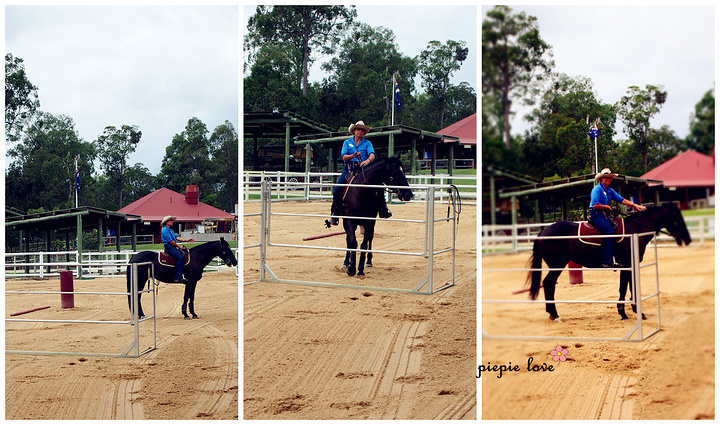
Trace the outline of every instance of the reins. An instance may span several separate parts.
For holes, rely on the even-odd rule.
[[[674,237],[671,233],[667,231],[662,229],[658,230],[655,230],[651,225],[647,224],[644,223],[632,218],[633,217],[629,214],[624,213],[620,212],[619,214],[627,220],[645,227],[651,230],[653,230],[657,233],[661,233],[669,236]]]

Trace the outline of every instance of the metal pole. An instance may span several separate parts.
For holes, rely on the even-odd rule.
[[[261,225],[260,248],[260,279],[262,282],[265,278],[265,269],[267,245],[267,237],[268,207],[270,192],[268,180],[263,179],[261,183]]]
[[[639,239],[638,234],[633,234],[631,243],[632,249],[632,257],[633,269],[632,273],[633,277],[632,281],[633,287],[633,297],[636,307],[638,340],[643,341],[642,322],[642,314],[641,301],[642,297],[640,291],[641,284],[640,283],[639,249]]]
[[[133,262],[132,267],[132,273],[133,275],[131,280],[132,284],[131,287],[132,309],[132,320],[134,328],[135,357],[139,357],[139,335],[138,294],[138,264]]]
[[[428,294],[433,294],[433,271],[434,249],[434,187],[430,186],[428,190],[428,205],[427,210],[428,232],[427,236],[428,252]]]

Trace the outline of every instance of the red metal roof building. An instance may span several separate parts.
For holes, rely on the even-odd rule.
[[[205,221],[217,221],[219,228],[221,223],[225,223],[227,228],[218,229],[219,233],[230,233],[235,216],[212,206],[199,202],[198,197],[197,187],[193,185],[187,185],[185,195],[166,188],[162,188],[151,193],[124,207],[117,212],[142,216],[142,227],[137,231],[141,234],[152,234],[158,240],[160,232],[160,223],[165,216],[170,215],[177,217],[174,231],[179,232],[192,230]]]
[[[696,205],[700,206],[704,205],[709,206],[714,206],[714,191],[715,187],[714,174],[714,157],[703,154],[693,150],[690,150],[680,154],[641,176],[643,178],[663,181],[667,195],[671,199],[679,202],[683,210]]]
[[[457,137],[461,149],[455,149],[453,155],[456,163],[453,168],[477,168],[477,141],[476,130],[477,126],[476,113],[473,114],[442,129],[436,132],[443,135]]]

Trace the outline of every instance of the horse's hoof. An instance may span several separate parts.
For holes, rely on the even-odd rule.
[[[366,262],[366,267],[373,267],[373,264],[368,262],[367,264]]]
[[[647,320],[647,318],[645,314],[643,312],[642,316],[642,320]]]
[[[347,275],[350,276],[355,276],[356,272],[356,268],[354,267],[347,267],[346,270]]]
[[[621,321],[627,320],[629,319],[628,316],[624,315],[622,316],[621,317]]]
[[[184,320],[190,320],[192,319],[188,316],[184,316]]]
[[[553,318],[551,316],[551,318],[555,323],[559,323],[563,322],[563,319],[559,317]]]
[[[193,314],[192,319],[198,319],[200,318],[196,315],[194,315]]]

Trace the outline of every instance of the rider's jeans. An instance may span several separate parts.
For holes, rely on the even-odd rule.
[[[597,210],[592,210],[590,213],[590,218],[594,226],[602,233],[607,235],[611,235],[615,233],[615,230],[606,217],[606,216]],[[605,238],[603,241],[603,264],[611,264],[613,259],[612,252],[614,243],[618,240],[615,238]]]

